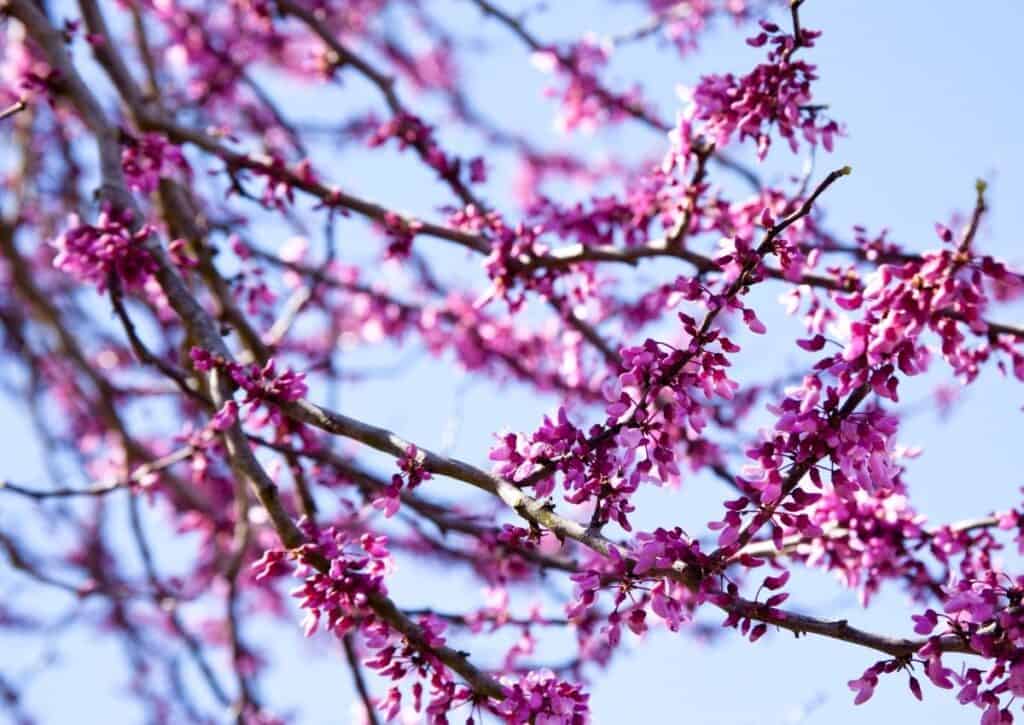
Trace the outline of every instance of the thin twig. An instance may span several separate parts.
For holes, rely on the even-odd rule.
[[[23,100],[19,100],[5,109],[0,110],[0,121],[4,120],[26,109],[28,104]]]
[[[132,486],[151,475],[164,470],[192,456],[195,452],[195,447],[188,445],[161,458],[140,466],[128,477],[94,485],[86,488],[64,488],[45,490],[31,489],[5,481],[0,480],[0,491],[7,491],[38,500],[54,498],[85,497],[103,496],[116,490]]]
[[[373,699],[367,686],[351,634],[346,634],[341,638],[343,647],[354,684],[363,704],[367,720],[372,725],[380,725]]]

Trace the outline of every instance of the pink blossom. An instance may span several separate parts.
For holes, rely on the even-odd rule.
[[[93,283],[102,292],[106,291],[110,275],[114,275],[124,288],[132,290],[141,288],[158,267],[145,244],[152,231],[147,225],[135,228],[131,211],[118,210],[108,205],[99,216],[95,226],[81,221],[77,215],[71,215],[69,228],[53,244],[59,250],[53,261],[54,266],[82,281]]]

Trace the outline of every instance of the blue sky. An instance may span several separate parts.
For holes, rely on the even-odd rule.
[[[826,200],[830,228],[847,231],[855,223],[892,229],[892,238],[919,250],[935,245],[933,224],[972,204],[974,178],[988,178],[990,211],[979,239],[984,250],[1024,266],[1020,230],[1024,225],[1024,144],[1019,137],[1024,98],[1018,89],[1024,61],[1019,34],[1024,12],[1017,2],[807,0],[802,13],[805,26],[826,31],[807,57],[821,69],[816,94],[848,128],[833,154],[818,156],[818,173],[850,163],[855,173],[831,189]],[[926,687],[924,703],[912,700],[900,675],[885,679],[871,702],[855,709],[846,683],[875,661],[871,653],[830,641],[773,632],[754,646],[728,632],[711,648],[686,636],[655,630],[644,643],[632,641],[606,672],[595,674],[590,690],[596,722],[686,722],[729,725],[796,722],[841,724],[917,719],[940,723],[972,722],[977,715],[960,707],[949,693]],[[970,388],[949,423],[925,413],[907,418],[900,439],[925,448],[906,476],[917,506],[935,523],[978,515],[1017,503],[1023,479],[1014,454],[1019,445],[1022,390],[990,369]],[[429,448],[447,447],[460,458],[483,464],[495,430],[531,430],[556,401],[469,380],[444,361],[419,360],[399,380],[366,380],[342,388],[343,412],[395,430]],[[500,28],[454,0],[436,0],[440,14],[492,44],[469,69],[476,102],[504,126],[522,130],[553,146],[565,144],[600,160],[609,149],[636,148],[636,157],[660,155],[663,139],[633,125],[595,137],[558,138],[550,133],[554,105],[538,98],[548,79],[530,67],[526,53]],[[115,645],[91,633],[59,635],[59,660],[27,690],[27,704],[47,722],[135,722],[139,711],[118,694],[125,673]],[[348,722],[353,696],[339,647],[322,636],[309,643],[299,639],[297,621],[294,633],[255,625],[246,634],[270,649],[283,665],[263,687],[277,699],[301,708],[301,722]],[[744,33],[716,32],[704,39],[700,55],[681,61],[671,50],[629,48],[616,57],[609,79],[640,79],[666,117],[674,112],[676,84],[693,85],[702,73],[746,70],[760,54],[743,43]],[[373,164],[347,152],[319,165],[345,187],[390,206],[428,213],[444,199],[412,157],[393,155]],[[899,590],[886,590],[865,612],[825,574],[807,573],[790,584],[792,607],[892,634],[910,633],[910,609]],[[717,481],[695,476],[678,492],[646,491],[641,495],[639,526],[676,525],[695,532],[716,515],[725,492]],[[583,0],[557,3],[531,17],[531,28],[547,39],[568,39],[585,30],[612,33],[643,19],[636,3]],[[762,380],[793,362],[808,362],[789,344],[795,327],[772,302],[781,287],[762,292],[770,334],[756,340],[747,335],[734,375],[741,380]],[[480,601],[480,592],[460,573],[405,561],[390,588],[395,599],[406,606]],[[3,476],[28,483],[46,480],[23,410],[14,402],[4,401]],[[338,93],[278,88],[296,115],[329,115],[352,94],[371,92],[354,78]],[[36,639],[4,635],[0,637],[0,672],[11,676],[39,663],[45,653]],[[16,574],[0,569],[0,585],[22,609],[61,610],[71,604],[60,596],[26,587]],[[29,524],[24,507],[0,497],[0,526],[41,547],[49,533]],[[484,279],[457,254],[431,246],[428,251],[453,279],[469,280],[479,289]],[[777,145],[764,172],[769,177],[799,172],[804,161]],[[391,347],[351,354],[353,368],[401,358]],[[666,261],[643,265],[636,274],[645,280],[666,279],[685,270]],[[501,208],[510,174],[500,165],[484,194]],[[938,376],[904,383],[904,401],[925,399]],[[441,130],[445,145],[470,154],[480,142]],[[287,236],[270,226],[262,245],[272,249]],[[350,224],[341,230],[357,242],[368,239],[364,228]],[[432,483],[442,495],[459,495],[460,487],[441,480]],[[358,243],[343,246],[343,257],[359,258]],[[999,316],[1010,321],[1024,318],[1019,307]],[[124,525],[123,508],[114,503],[112,515]]]

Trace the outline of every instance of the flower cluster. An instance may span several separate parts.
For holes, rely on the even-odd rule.
[[[538,239],[541,229],[521,223],[513,227],[508,226],[498,212],[483,212],[471,205],[452,215],[450,221],[455,228],[477,234],[486,232],[491,240],[491,249],[483,265],[493,283],[491,289],[481,297],[477,304],[481,307],[494,298],[504,299],[512,311],[518,310],[525,301],[525,291],[530,290],[551,298],[555,297],[554,284],[561,275],[558,270],[548,267],[531,267],[530,262],[544,257],[550,249]]]
[[[308,390],[305,380],[305,375],[288,369],[278,375],[275,360],[268,360],[263,366],[253,363],[246,365],[227,360],[202,348],[194,347],[190,353],[193,364],[198,371],[205,372],[216,367],[227,371],[233,381],[247,394],[243,403],[257,405],[262,402],[290,402],[298,400],[305,396]]]
[[[549,670],[532,671],[516,680],[505,679],[506,697],[496,707],[497,712],[503,716],[509,725],[584,725],[590,721],[589,714],[588,696],[579,685],[560,680]]]
[[[812,83],[817,78],[815,66],[792,57],[797,48],[813,46],[819,32],[803,29],[799,40],[770,22],[761,21],[762,32],[747,42],[755,46],[770,45],[767,60],[745,76],[737,77],[732,74],[705,76],[691,93],[692,107],[688,113],[691,120],[703,122],[701,129],[719,148],[725,147],[737,131],[741,141],[746,138],[756,139],[758,158],[764,158],[771,143],[770,130],[774,127],[795,152],[799,147],[798,134],[813,146],[820,141],[827,150],[831,150],[833,137],[840,131],[835,121],[822,122],[818,120],[819,111],[813,106]]]
[[[699,38],[713,23],[714,19],[724,16],[736,22],[744,20],[750,12],[749,0],[688,0],[684,5],[675,0],[648,0],[648,5],[654,17],[661,19],[664,33],[676,46],[680,53],[690,53],[697,49]]]
[[[399,683],[411,675],[416,679],[410,687],[412,698],[412,711],[424,713],[427,721],[443,723],[451,711],[476,699],[470,687],[459,684],[451,672],[431,653],[431,649],[445,644],[444,632],[447,625],[439,618],[428,614],[418,618],[417,624],[425,640],[423,644],[414,643],[378,620],[372,620],[364,629],[367,646],[376,652],[365,664],[383,678]],[[387,720],[392,721],[402,709],[403,694],[396,683],[377,704]],[[431,696],[429,702],[423,703],[425,693]],[[429,683],[429,693],[425,691],[424,682]]]
[[[414,710],[427,713],[432,721],[441,721],[446,713],[471,699],[474,695],[468,687],[457,684],[452,674],[432,653],[445,644],[445,622],[430,614],[419,617],[416,622],[418,633],[414,639],[396,630],[376,613],[371,600],[387,595],[386,579],[395,569],[386,538],[369,533],[355,534],[343,528],[331,526],[318,530],[311,522],[305,521],[301,525],[308,542],[292,552],[276,549],[268,550],[253,566],[257,581],[279,578],[289,572],[288,558],[298,560],[293,572],[304,583],[292,593],[306,614],[303,626],[307,637],[322,627],[340,638],[357,631],[372,654],[364,663],[381,677],[399,683],[412,674],[416,679],[411,686]],[[376,704],[390,721],[401,711],[402,693],[397,683]],[[430,681],[432,699],[424,707],[424,678]]]
[[[397,139],[400,150],[411,147],[417,151],[426,164],[435,170],[441,178],[455,184],[461,183],[459,179],[463,164],[461,159],[447,155],[442,149],[434,137],[434,129],[419,118],[408,113],[399,113],[376,129],[369,139],[368,144],[372,147],[380,146],[392,138]],[[476,182],[485,178],[481,159],[469,164],[470,180]]]
[[[398,142],[399,149],[403,150],[409,147],[426,149],[428,154],[428,163],[443,175],[447,171],[448,163],[433,137],[433,128],[424,123],[420,118],[407,114],[398,114],[378,127],[370,137],[367,142],[370,147],[376,147],[382,145],[393,138]]]
[[[455,90],[461,77],[449,42],[441,42],[434,48],[418,54],[407,53],[397,44],[384,40],[382,50],[393,60],[398,69],[413,85],[418,90]]]
[[[656,171],[632,182],[623,196],[607,196],[595,197],[586,204],[578,203],[571,206],[561,205],[546,197],[535,200],[527,210],[527,219],[540,233],[557,235],[561,239],[570,240],[586,247],[611,245],[619,241],[630,247],[649,241],[651,223],[660,218],[667,218],[678,202],[674,197],[675,189]]]
[[[283,157],[276,153],[271,153],[267,156],[253,157],[250,161],[253,173],[262,179],[264,184],[261,201],[266,208],[282,212],[295,202],[295,187],[318,185],[318,179],[311,162],[307,159],[290,166]],[[324,206],[334,207],[334,198],[329,193],[322,202]],[[234,180],[234,190],[238,190],[238,181]]]
[[[604,617],[606,622],[600,636],[609,648],[617,647],[621,640],[623,625],[636,635],[642,635],[648,631],[652,621],[660,621],[672,632],[678,631],[683,624],[691,621],[695,610],[704,602],[718,595],[714,578],[705,575],[711,570],[712,562],[701,550],[700,543],[689,538],[678,527],[670,530],[660,528],[650,533],[640,532],[626,550],[612,548],[606,558],[592,557],[572,579],[575,585],[573,601],[565,607],[567,614],[574,623],[584,625],[595,612],[601,588],[613,590],[612,608]]]
[[[367,595],[386,594],[385,578],[394,568],[385,537],[365,533],[358,537],[336,527],[327,527],[318,532],[306,525],[307,533],[312,540],[291,554],[281,549],[270,549],[253,565],[257,581],[267,578],[275,578],[288,571],[287,558],[294,557],[299,562],[293,574],[303,579],[303,585],[292,594],[299,599],[299,606],[307,612],[303,628],[307,636],[311,636],[325,619],[325,629],[340,637],[358,627],[361,615],[367,614]]]
[[[924,528],[924,516],[911,509],[905,495],[889,488],[872,493],[864,490],[856,490],[852,496],[841,496],[833,492],[822,494],[817,501],[809,506],[805,517],[794,517],[792,527],[784,527],[787,538],[792,535],[799,539],[793,555],[807,564],[833,571],[847,587],[859,589],[861,603],[866,606],[885,580],[904,579],[917,597],[930,596],[935,581],[917,554],[918,545],[932,537]],[[953,552],[953,546],[936,545],[937,551],[946,562]]]
[[[562,474],[568,502],[593,504],[592,526],[614,520],[629,531],[628,514],[634,509],[629,499],[643,481],[675,484],[680,476],[676,444],[696,439],[708,421],[704,400],[730,399],[738,385],[725,373],[729,363],[726,354],[740,350],[720,329],[706,330],[692,316],[679,312],[683,332],[691,339],[688,348],[681,349],[649,339],[639,346],[620,349],[620,373],[604,383],[606,421],[585,433],[570,422],[564,410],[559,410],[557,422],[546,417],[541,427],[530,437],[507,433],[491,453],[491,459],[500,462],[495,471],[520,482],[528,480],[540,497],[553,492],[556,474]],[[744,308],[733,296],[715,296],[697,282],[681,278],[673,287],[673,297],[714,307],[739,311],[746,325],[756,334],[766,331],[752,310]]]
[[[490,458],[498,462],[495,471],[516,481],[540,474],[534,482],[534,493],[540,497],[550,496],[554,489],[556,473],[562,473],[567,494],[565,499],[573,504],[593,503],[592,523],[598,525],[614,520],[626,529],[631,529],[627,515],[634,510],[629,500],[636,490],[643,476],[639,469],[627,474],[628,461],[620,456],[613,441],[593,441],[569,421],[564,409],[560,408],[555,421],[546,415],[541,426],[528,440],[512,433],[506,434],[491,452]],[[641,439],[630,432],[625,434],[626,442],[638,444]]]
[[[942,340],[942,354],[968,382],[977,375],[978,364],[989,352],[966,349],[959,325],[977,326],[987,303],[982,282],[987,265],[973,260],[969,248],[969,236],[954,250],[944,249],[901,264],[881,264],[863,289],[834,297],[841,309],[862,309],[862,318],[847,324],[850,341],[842,351],[822,358],[799,386],[789,389],[785,399],[772,409],[778,420],[761,445],[746,452],[755,461],[743,482],[746,493],[761,507],[768,505],[772,513],[784,494],[796,491],[805,473],[818,489],[825,487],[818,461],[829,461],[831,473],[827,486],[841,498],[851,498],[857,489],[873,493],[898,486],[898,451],[894,441],[898,420],[877,407],[857,414],[856,407],[871,391],[883,398],[898,402],[898,374],[917,375],[926,369],[931,352],[921,339],[926,331],[935,330]],[[730,510],[714,527],[722,530],[720,545],[727,548],[742,538],[742,507]],[[828,341],[821,333],[797,343],[808,351],[821,351]],[[767,521],[763,507],[746,531],[750,532]],[[818,500],[803,491],[799,508]],[[952,242],[952,234],[943,228],[938,231],[944,242]],[[979,210],[982,206],[983,184],[978,187]],[[773,523],[773,535],[781,538],[782,530]],[[1006,276],[1004,268],[995,268],[993,273]]]
[[[391,479],[391,483],[374,502],[375,507],[382,510],[385,516],[389,518],[397,512],[401,502],[400,496],[403,490],[410,492],[424,481],[428,480],[432,477],[430,473],[424,469],[419,458],[419,452],[415,446],[411,445],[406,448],[405,454],[398,460],[398,466],[401,472],[393,475]]]
[[[984,281],[989,278],[998,282],[1010,277],[1005,267],[988,257],[973,257],[969,249],[946,247],[937,251],[925,253],[920,259],[898,264],[882,264],[868,280],[863,290],[837,297],[837,303],[847,309],[863,307],[864,318],[850,326],[850,342],[843,356],[846,376],[863,377],[870,370],[876,371],[871,384],[880,395],[896,400],[896,381],[892,373],[894,366],[907,375],[919,374],[927,367],[930,355],[928,349],[916,342],[925,331],[932,330],[939,336],[941,355],[966,383],[977,377],[980,363],[988,356],[986,347],[970,348],[962,327],[983,334],[986,328],[981,318],[989,303]],[[940,225],[938,232],[943,241],[952,243],[952,232]]]
[[[878,661],[871,666],[858,678],[848,682],[848,687],[856,693],[854,701],[855,706],[862,704],[870,699],[879,683],[879,675],[888,674],[907,668],[905,664],[898,659]],[[924,699],[919,680],[912,675],[908,675],[908,687],[913,695],[919,700]],[[943,673],[936,676],[945,678]]]
[[[114,274],[123,288],[131,290],[140,289],[157,269],[156,262],[144,244],[152,231],[148,225],[135,226],[132,212],[107,204],[94,225],[82,222],[77,215],[72,215],[70,221],[71,227],[54,242],[58,252],[53,261],[54,266],[82,281],[94,283],[101,292],[106,290],[110,276]]]
[[[624,94],[615,94],[603,88],[597,74],[609,61],[609,49],[593,37],[587,37],[563,51],[553,48],[542,49],[533,54],[533,64],[544,73],[556,73],[564,77],[565,85],[561,90],[553,86],[546,89],[546,96],[559,98],[561,108],[555,122],[559,130],[567,133],[578,129],[592,131],[602,124],[621,120],[633,113],[643,113],[643,107],[638,88]]]
[[[357,631],[372,654],[364,663],[380,676],[395,683],[376,704],[389,721],[401,711],[403,696],[398,684],[411,675],[415,680],[411,687],[414,711],[426,713],[431,722],[442,722],[449,711],[473,699],[473,693],[468,687],[458,684],[451,673],[433,653],[445,644],[445,622],[431,614],[417,617],[418,635],[414,638],[397,631],[376,613],[371,600],[388,594],[385,581],[395,568],[385,537],[366,533],[358,535],[336,527],[328,527],[318,531],[310,522],[304,522],[302,528],[310,542],[291,553],[278,549],[267,551],[254,565],[257,580],[279,577],[287,572],[286,558],[293,557],[299,561],[293,574],[303,579],[303,585],[293,592],[305,614],[304,631],[310,637],[320,626],[340,638]],[[431,700],[424,705],[424,680],[429,681]]]
[[[186,181],[192,177],[191,168],[178,146],[171,143],[162,135],[154,133],[145,133],[138,139],[127,136],[122,138],[123,147],[121,157],[122,168],[127,182],[131,189],[147,194],[155,191],[158,187],[161,179],[179,177]]]
[[[389,211],[384,217],[382,228],[389,242],[385,256],[390,259],[405,259],[410,255],[413,241],[422,224],[414,220],[407,220]]]
[[[947,592],[942,613],[929,609],[920,615],[914,615],[915,632],[929,637],[915,654],[924,663],[926,676],[936,686],[943,689],[958,689],[957,699],[964,705],[972,704],[982,710],[981,725],[1000,725],[1014,722],[1009,706],[1014,698],[1024,695],[1024,620],[1020,606],[1024,598],[1024,577],[1011,577],[990,567],[977,579],[963,579],[950,586]],[[869,699],[878,683],[878,674],[906,667],[905,661],[894,660],[875,664],[860,678],[850,682],[850,687],[858,693],[854,703],[861,704]],[[987,669],[971,666],[956,671],[943,665],[943,654],[951,647],[966,648],[990,661]],[[920,699],[920,685],[911,677],[911,690]]]
[[[542,536],[539,531],[504,524],[495,531],[490,531],[476,539],[474,547],[474,568],[478,575],[491,586],[504,586],[512,582],[522,583],[534,580],[537,572],[530,563],[545,554],[557,552],[558,543],[554,536]]]
[[[752,462],[737,480],[747,495],[729,504],[723,520],[710,524],[713,529],[720,530],[719,545],[724,548],[745,543],[742,539],[744,512],[750,501],[773,512],[786,494],[794,494],[794,509],[799,510],[818,500],[818,495],[798,488],[805,473],[816,489],[826,488],[842,498],[852,497],[857,490],[882,491],[896,487],[900,469],[894,438],[898,420],[877,407],[855,414],[831,386],[825,390],[819,375],[808,375],[800,386],[789,389],[787,397],[778,405],[769,408],[778,416],[774,428],[765,432],[763,441],[745,451]],[[747,532],[768,521],[761,508]],[[773,535],[779,540],[782,535],[782,528],[773,524]],[[781,520],[788,525],[791,516],[783,512]],[[827,481],[822,475],[822,469],[831,472]]]
[[[738,278],[743,265],[750,262],[756,263],[755,278],[759,278],[763,271],[760,260],[754,259],[760,236],[798,209],[804,200],[790,196],[777,189],[767,188],[748,199],[727,204],[721,199],[702,214],[706,229],[723,234],[715,260],[721,267],[724,279],[732,281]],[[807,216],[790,225],[783,234],[775,237],[770,251],[779,265],[785,279],[792,282],[799,282],[805,273],[814,269],[820,257],[817,247],[822,233],[812,216]]]

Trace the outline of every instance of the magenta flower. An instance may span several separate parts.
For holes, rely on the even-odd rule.
[[[132,212],[124,210],[117,210],[108,205],[99,216],[95,225],[83,223],[76,214],[70,217],[71,228],[63,233],[54,244],[58,251],[53,261],[54,266],[82,281],[94,284],[100,292],[106,291],[110,276],[114,275],[124,288],[130,290],[139,290],[157,269],[157,265],[145,244],[153,229],[145,225],[135,228]]]
[[[764,159],[771,142],[770,130],[774,128],[787,141],[794,152],[799,149],[799,136],[812,145],[820,143],[830,152],[839,127],[836,122],[818,120],[819,112],[813,104],[812,84],[817,78],[815,66],[792,57],[799,48],[812,47],[820,33],[804,29],[799,41],[773,24],[761,21],[762,32],[747,42],[754,46],[770,45],[767,62],[759,65],[747,75],[737,77],[731,74],[705,76],[691,93],[692,107],[690,119],[703,122],[701,129],[720,148],[727,145],[737,132],[741,141],[751,137],[756,141],[758,157]]]

